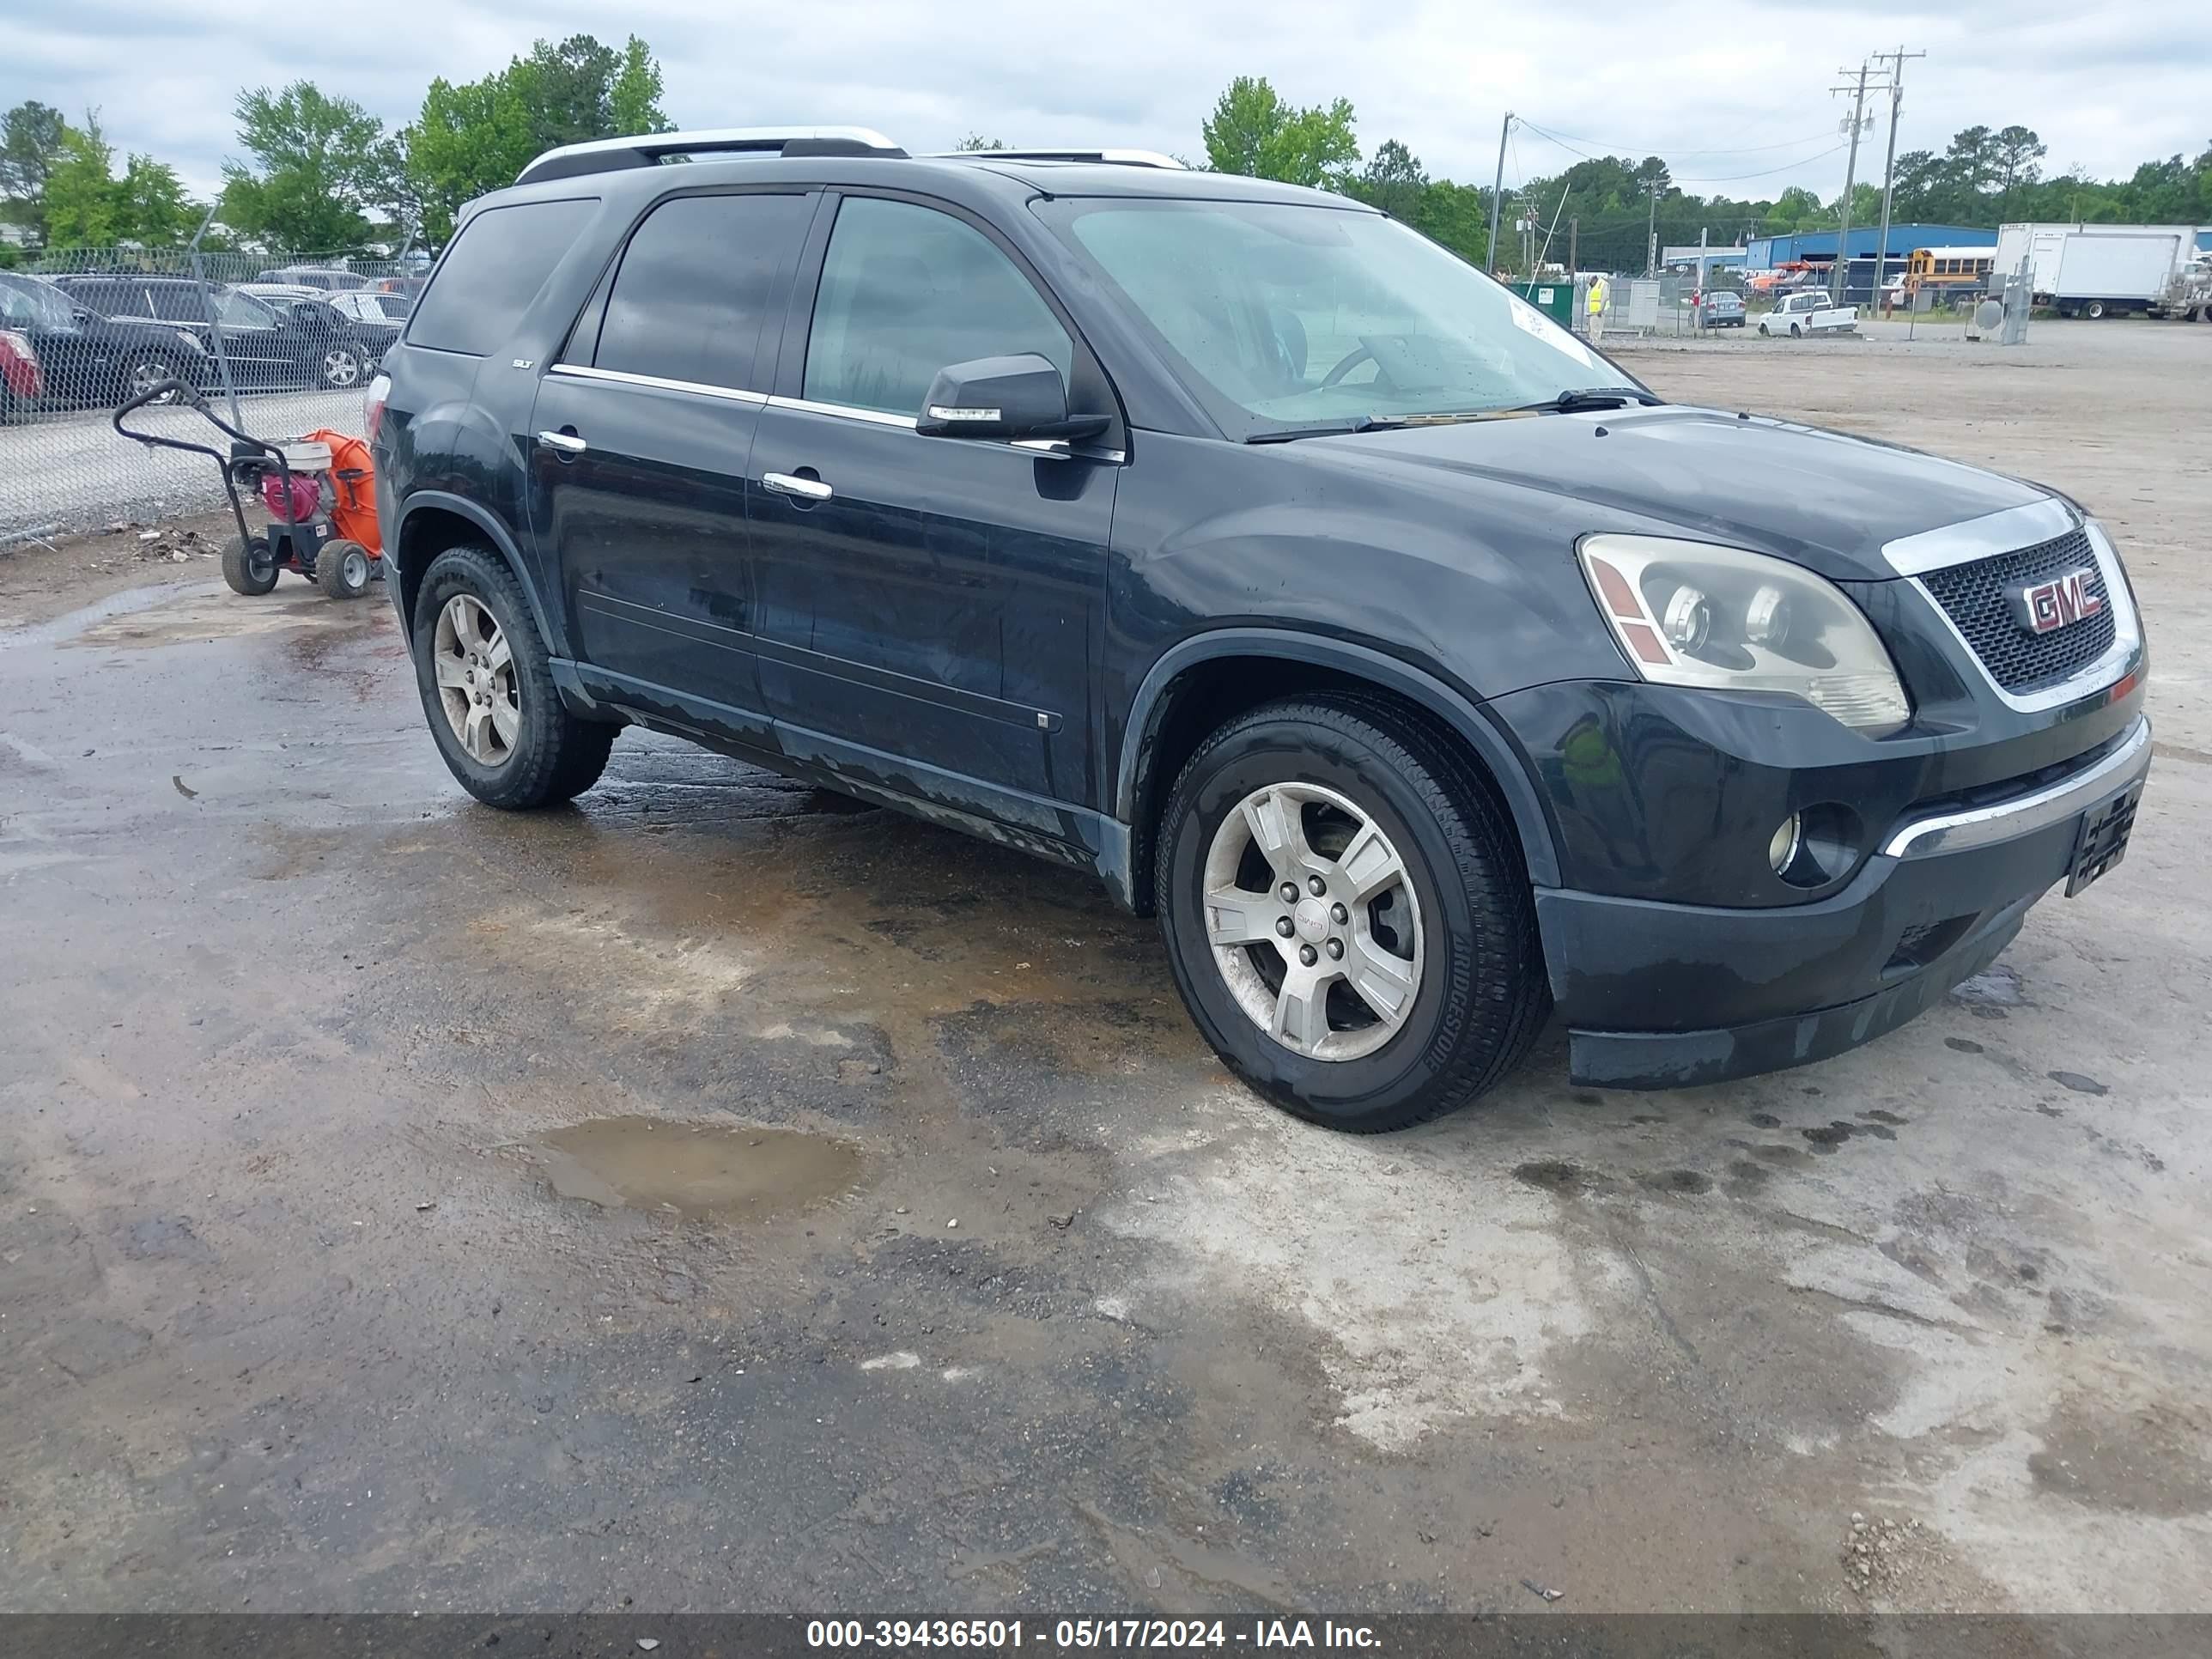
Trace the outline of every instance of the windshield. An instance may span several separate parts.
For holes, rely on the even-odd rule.
[[[72,326],[75,316],[71,303],[64,294],[45,283],[24,278],[0,276],[0,323],[46,330],[64,330]]]
[[[1380,215],[1314,205],[1113,198],[1065,198],[1037,204],[1042,219],[1161,337],[1224,428],[1243,433],[1514,408],[1556,397],[1565,389],[1634,383],[1530,305],[1415,232]]]

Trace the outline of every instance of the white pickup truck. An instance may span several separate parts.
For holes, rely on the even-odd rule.
[[[1847,333],[1855,331],[1857,319],[1856,307],[1834,304],[1823,291],[1803,291],[1785,295],[1758,324],[1758,333],[1770,337],[1786,333],[1792,337],[1826,333]]]

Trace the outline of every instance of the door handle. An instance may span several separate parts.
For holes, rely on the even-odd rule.
[[[834,493],[832,486],[819,479],[771,471],[763,473],[762,482],[769,490],[811,501],[819,501],[830,500]]]
[[[542,429],[537,434],[537,441],[539,446],[568,456],[581,454],[587,450],[588,445],[585,440],[570,433]]]

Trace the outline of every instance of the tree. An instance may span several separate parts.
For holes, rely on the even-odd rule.
[[[156,161],[149,155],[133,153],[128,157],[124,177],[113,185],[117,240],[137,242],[149,247],[174,246],[186,242],[199,225],[204,210],[188,198],[179,177],[172,166]]]
[[[1488,188],[1459,185],[1448,180],[1431,180],[1425,186],[1413,219],[1414,228],[1478,268],[1489,268],[1488,213],[1491,192]]]
[[[369,218],[386,137],[381,122],[349,98],[326,94],[304,79],[273,94],[264,87],[239,93],[235,104],[240,142],[258,164],[258,170],[237,162],[226,162],[222,210],[227,223],[270,246],[290,250],[338,250],[360,245],[372,234]]]
[[[46,229],[49,246],[107,246],[117,240],[118,229],[112,150],[99,125],[97,111],[88,110],[82,128],[64,125],[59,158],[47,173],[45,195]]]
[[[1400,141],[1392,138],[1380,145],[1364,169],[1349,184],[1349,193],[1406,222],[1416,221],[1431,181],[1417,157]]]
[[[1006,143],[994,137],[987,137],[976,133],[971,132],[955,145],[955,151],[960,153],[975,153],[1000,151],[1011,148]]]
[[[1285,103],[1265,78],[1238,76],[1219,97],[1212,117],[1202,125],[1202,135],[1212,169],[1316,187],[1346,189],[1359,159],[1353,111],[1348,100],[1340,98],[1326,106],[1296,107]]]
[[[1999,192],[1999,217],[2005,217],[2015,189],[2033,185],[2040,177],[2039,163],[2046,153],[2046,147],[2033,130],[2014,124],[1999,131],[1991,142],[1991,164],[1993,180]]]
[[[428,242],[441,243],[450,237],[459,210],[471,198],[509,184],[536,155],[558,145],[670,129],[660,105],[662,75],[645,41],[632,35],[619,53],[588,35],[576,35],[556,45],[542,40],[503,69],[477,82],[456,84],[440,77],[430,83],[416,120],[403,133],[408,195],[419,217],[413,226]]]
[[[66,126],[59,111],[36,100],[27,100],[0,116],[0,219],[22,226],[35,239],[45,240],[45,199],[48,178],[64,156],[64,137]]]

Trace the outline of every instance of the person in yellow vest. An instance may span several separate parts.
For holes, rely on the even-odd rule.
[[[1587,295],[1587,331],[1589,337],[1595,341],[1602,337],[1604,315],[1608,301],[1608,288],[1605,276],[1598,276],[1591,278]]]

